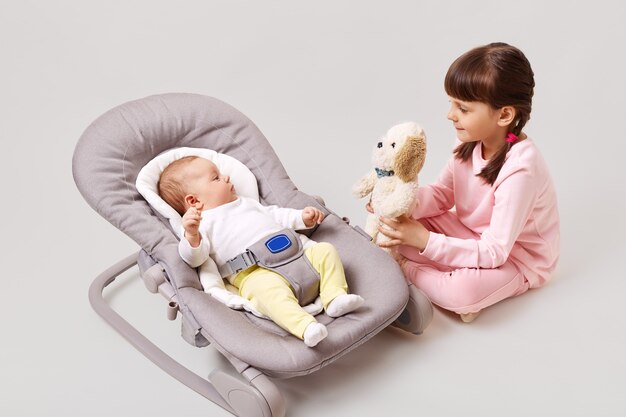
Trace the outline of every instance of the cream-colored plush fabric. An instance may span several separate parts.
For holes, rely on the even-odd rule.
[[[392,126],[373,150],[372,161],[375,168],[353,186],[353,193],[358,199],[370,195],[370,203],[374,213],[368,214],[364,231],[371,235],[375,244],[391,240],[386,236],[378,231],[379,217],[395,218],[412,211],[413,207],[418,203],[415,199],[418,183],[418,174],[424,163],[426,152],[426,137],[424,131],[416,122],[407,122]],[[389,248],[384,249],[390,253]]]

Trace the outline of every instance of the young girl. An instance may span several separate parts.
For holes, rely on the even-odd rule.
[[[417,195],[420,204],[410,215],[394,219],[380,218],[392,231],[379,227],[380,232],[392,238],[385,247],[396,246],[402,257],[402,267],[406,277],[427,294],[436,305],[460,314],[464,322],[472,321],[481,310],[506,298],[516,296],[547,283],[559,257],[559,218],[555,190],[545,163],[533,141],[522,130],[530,117],[534,85],[533,71],[527,59],[519,49],[503,43],[494,43],[470,50],[452,63],[445,77],[445,89],[451,104],[447,117],[453,123],[458,139],[452,156],[443,170],[437,183],[419,188]]]

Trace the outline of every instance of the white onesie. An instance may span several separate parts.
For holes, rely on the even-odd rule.
[[[252,199],[240,196],[234,201],[202,212],[202,217],[199,228],[202,239],[198,247],[192,248],[187,239],[181,239],[179,245],[179,252],[184,261],[193,267],[197,267],[206,261],[209,256],[219,265],[223,265],[229,260],[243,252],[250,246],[269,234],[279,231],[284,228],[301,229],[307,228],[302,219],[302,210],[272,206],[264,206]],[[303,235],[299,235],[305,249],[316,243]],[[232,283],[233,275],[228,279]]]

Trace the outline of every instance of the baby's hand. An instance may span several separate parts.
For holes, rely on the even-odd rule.
[[[190,207],[183,216],[182,220],[182,224],[185,231],[185,236],[193,248],[194,247],[198,247],[200,240],[200,236],[198,231],[200,223],[201,217],[201,212],[203,207],[203,203],[197,203],[194,207]]]
[[[302,214],[302,219],[305,225],[310,228],[317,224],[321,224],[326,215],[320,210],[314,207],[304,207]]]

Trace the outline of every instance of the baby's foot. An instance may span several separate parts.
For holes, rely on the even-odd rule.
[[[306,328],[303,335],[304,343],[309,347],[313,347],[317,345],[321,341],[328,336],[328,332],[326,326],[318,322],[311,322]]]
[[[330,302],[326,309],[326,313],[328,316],[336,318],[344,315],[350,312],[355,310],[363,304],[364,300],[361,296],[354,294],[343,294],[338,296]]]

